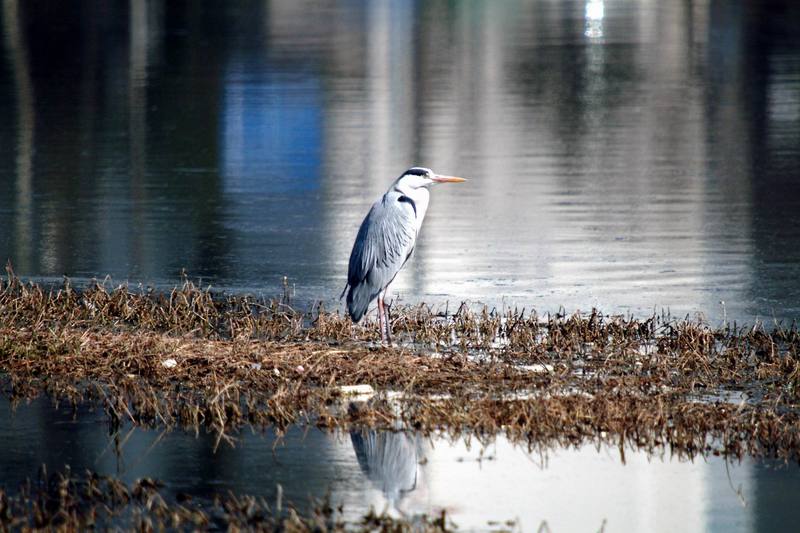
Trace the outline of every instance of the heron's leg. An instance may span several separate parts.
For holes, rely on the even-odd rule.
[[[390,306],[384,303],[384,319],[386,331],[386,336],[389,347],[392,345],[391,325],[390,314]]]
[[[377,300],[378,304],[379,324],[380,329],[381,333],[381,342],[387,342],[385,330],[385,322],[386,320],[384,312],[383,293],[384,292],[380,292]]]

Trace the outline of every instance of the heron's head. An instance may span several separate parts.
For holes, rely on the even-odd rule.
[[[402,174],[397,180],[395,186],[400,189],[416,189],[426,187],[436,183],[459,182],[467,181],[463,178],[451,176],[439,175],[435,173],[430,169],[422,167],[411,167]]]

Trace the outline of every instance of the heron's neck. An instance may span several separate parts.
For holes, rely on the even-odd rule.
[[[397,189],[404,195],[410,198],[415,203],[416,219],[416,229],[418,233],[421,226],[428,208],[430,196],[429,190],[425,187],[416,188],[406,187],[398,187]]]

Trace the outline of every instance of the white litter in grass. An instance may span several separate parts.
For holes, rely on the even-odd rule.
[[[339,391],[346,396],[358,396],[375,395],[375,390],[371,385],[367,384],[360,384],[358,385],[352,385],[342,386],[338,387]]]

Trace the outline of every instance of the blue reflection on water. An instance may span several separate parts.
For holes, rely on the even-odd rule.
[[[222,170],[225,192],[239,194],[266,194],[311,191],[319,188],[322,141],[322,100],[318,80],[311,77],[259,71],[257,66],[239,63],[234,63],[225,77],[222,108],[223,117],[220,138],[222,149]]]
[[[0,84],[0,166],[0,262],[10,259],[21,276],[42,279],[105,277],[162,286],[175,284],[181,270],[223,289],[275,294],[284,275],[297,285],[297,304],[320,300],[335,308],[358,225],[374,200],[403,169],[414,163],[473,178],[466,186],[436,191],[413,258],[393,283],[393,292],[409,303],[479,302],[552,312],[560,309],[648,315],[666,308],[679,316],[703,312],[710,320],[796,319],[800,310],[800,199],[799,33],[793,30],[800,3],[696,3],[607,0],[427,3],[267,2],[196,5],[154,1],[112,5],[51,3],[46,11],[12,1],[3,4]]]

